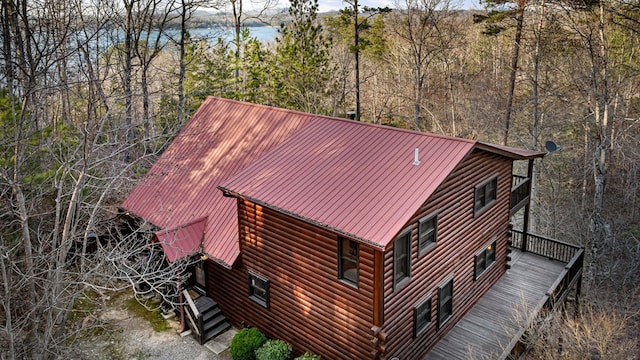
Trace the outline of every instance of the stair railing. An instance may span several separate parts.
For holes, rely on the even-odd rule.
[[[183,295],[187,302],[188,306],[188,310],[186,314],[189,321],[192,326],[191,327],[195,333],[197,338],[200,343],[204,336],[201,331],[204,327],[203,322],[203,318],[202,313],[200,313],[192,298],[187,290],[183,290]]]

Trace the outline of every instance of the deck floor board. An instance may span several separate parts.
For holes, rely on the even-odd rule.
[[[536,255],[515,250],[512,254],[512,267],[507,272],[436,345],[422,360],[436,360],[499,359],[507,346],[525,324],[523,319],[527,318],[544,300],[545,294],[564,269],[565,264]],[[527,317],[522,313],[526,309]]]

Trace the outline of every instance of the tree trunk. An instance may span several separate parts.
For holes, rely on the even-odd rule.
[[[178,101],[177,114],[178,126],[181,128],[184,123],[185,113],[185,101],[184,86],[186,71],[186,36],[187,4],[185,0],[181,0],[180,34],[179,51],[179,66],[178,89]]]
[[[540,52],[542,33],[544,22],[545,6],[544,1],[540,4],[540,17],[537,26],[535,36],[535,45],[533,61],[532,88],[532,108],[531,147],[532,150],[538,150],[539,144],[539,125],[541,118],[539,108],[539,78]],[[532,233],[536,233],[537,218],[536,214],[537,210],[536,202],[537,194],[537,167],[534,161],[531,182],[530,203],[529,208],[530,214],[529,219],[529,228]]]
[[[126,14],[124,51],[125,62],[123,78],[124,85],[125,109],[126,145],[131,147],[135,141],[135,130],[133,124],[133,113],[132,74],[133,41],[133,18],[133,4],[135,0],[124,0]],[[130,149],[125,152],[125,162],[131,162],[131,151]]]
[[[592,64],[593,88],[596,93],[595,121],[596,125],[595,145],[593,161],[594,191],[594,202],[590,225],[592,235],[587,244],[585,255],[585,288],[589,291],[595,283],[595,274],[594,269],[598,256],[598,249],[611,239],[612,235],[611,228],[604,211],[604,202],[607,178],[607,170],[608,162],[607,155],[610,131],[609,123],[610,91],[608,83],[607,41],[605,31],[605,16],[604,3],[599,4],[599,25],[598,29],[599,43],[599,54],[592,53]]]
[[[9,255],[7,251],[4,247],[0,247],[0,270],[2,275],[4,295],[3,294],[2,304],[5,316],[5,329],[8,346],[8,353],[9,359],[14,360],[16,359],[15,344],[13,327],[11,301],[12,303],[11,294],[11,286],[12,282],[10,277],[11,273],[7,271],[7,263],[4,262],[9,260]]]
[[[355,62],[355,79],[356,101],[356,109],[355,120],[360,122],[361,118],[361,110],[360,87],[360,64],[359,55],[360,51],[359,46],[359,25],[358,12],[359,12],[357,0],[353,0],[354,20],[354,40]]]
[[[516,5],[518,5],[516,17],[516,28],[513,51],[512,51],[510,75],[508,97],[505,111],[504,128],[504,135],[503,144],[508,146],[508,140],[510,128],[511,116],[513,102],[519,55],[519,51],[521,43],[522,32],[524,20],[524,13],[527,0],[518,0]]]

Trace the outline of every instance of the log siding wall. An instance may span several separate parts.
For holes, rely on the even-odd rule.
[[[271,337],[285,340],[293,345],[297,354],[309,350],[327,359],[369,359],[373,350],[371,330],[374,320],[373,294],[374,290],[374,250],[363,244],[359,245],[359,280],[357,288],[338,280],[338,236],[331,232],[239,198],[238,205],[241,256],[230,271],[211,261],[207,261],[207,293],[219,303],[224,314],[235,326],[256,326]],[[270,308],[266,309],[249,298],[247,280],[249,270],[264,277],[270,281]]]
[[[470,308],[506,271],[506,249],[508,237],[512,161],[506,158],[476,150],[455,170],[406,225],[412,228],[411,279],[406,285],[394,291],[393,282],[393,242],[384,252],[384,330],[389,336],[387,343],[387,358],[397,357],[401,359],[420,359]],[[498,185],[497,202],[474,219],[474,190],[476,185],[494,175],[498,175]],[[438,216],[437,245],[418,259],[418,220],[437,211]],[[439,330],[437,322],[438,289],[450,276],[454,276],[453,316]],[[428,328],[415,339],[413,335],[414,308],[429,292],[432,296],[432,321]],[[496,259],[494,264],[486,270],[478,280],[474,280],[474,255],[493,238],[497,240]]]

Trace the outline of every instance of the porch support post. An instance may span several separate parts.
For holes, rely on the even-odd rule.
[[[578,280],[576,284],[575,293],[575,300],[574,315],[574,319],[579,317],[580,311],[580,300],[581,296],[582,278],[582,274],[580,274]]]
[[[527,176],[528,180],[527,183],[527,188],[528,200],[524,208],[523,229],[523,233],[522,246],[521,251],[526,252],[527,250],[528,239],[529,231],[530,204],[532,199],[531,198],[532,182],[534,166],[534,159],[528,159],[528,166]]]

